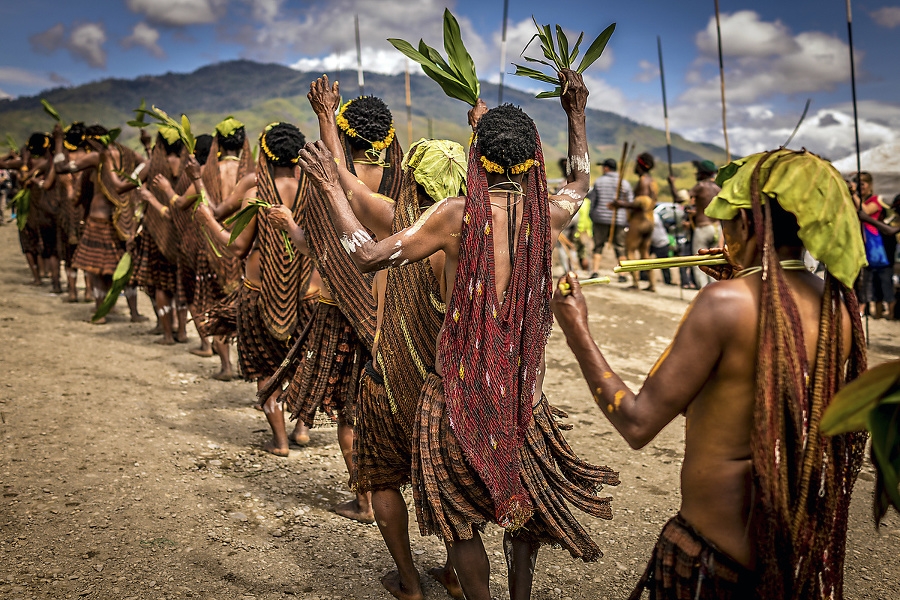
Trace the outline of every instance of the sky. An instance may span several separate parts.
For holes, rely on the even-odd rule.
[[[384,40],[394,37],[442,48],[442,12],[446,6],[459,20],[464,43],[472,56],[480,79],[497,83],[501,77],[502,0],[95,0],[33,0],[0,4],[0,98],[34,94],[51,87],[76,85],[105,78],[192,71],[206,64],[240,58],[279,63],[305,71],[355,68],[354,15],[359,17],[363,67],[368,71],[397,74],[406,68],[408,60]],[[618,25],[603,57],[584,72],[591,107],[611,111],[656,128],[664,126],[656,37],[662,40],[671,130],[690,139],[724,145],[715,23],[714,0],[648,0],[612,3],[592,0],[510,0],[504,85],[539,92],[541,83],[512,75],[521,53],[535,31],[532,16],[541,24],[560,24],[572,41],[583,31],[582,51],[610,22]],[[792,143],[836,160],[854,151],[846,0],[720,0],[729,143],[733,154],[748,154],[784,144],[797,123],[807,99],[813,100],[809,113]],[[900,52],[900,2],[896,0],[856,0],[853,5],[853,33],[862,148],[900,140],[900,79],[895,58]],[[538,57],[534,44],[525,54]],[[344,83],[354,89],[355,77]],[[410,72],[422,74],[414,63]]]

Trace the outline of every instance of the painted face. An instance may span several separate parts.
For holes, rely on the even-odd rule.
[[[747,237],[746,235],[747,229],[743,226],[740,214],[733,219],[721,222],[725,243],[733,260],[741,264],[741,255],[746,245]]]

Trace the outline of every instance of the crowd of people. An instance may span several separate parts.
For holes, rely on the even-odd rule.
[[[571,509],[602,519],[613,519],[612,499],[601,495],[602,488],[619,484],[618,472],[577,457],[565,439],[565,416],[543,392],[545,347],[555,314],[600,410],[633,448],[641,448],[680,414],[687,416],[681,511],[666,526],[632,598],[649,589],[652,598],[841,598],[849,500],[866,442],[860,434],[822,437],[817,420],[838,388],[867,367],[858,306],[851,289],[866,260],[860,229],[841,219],[813,226],[815,215],[854,213],[850,191],[830,164],[810,153],[783,150],[747,157],[719,171],[708,160],[696,164],[698,184],[689,191],[692,254],[726,251],[729,263],[694,272],[698,292],[676,334],[637,394],[626,388],[589,333],[586,303],[573,268],[557,283],[550,272],[553,246],[583,230],[577,215],[587,209],[593,237],[591,271],[598,271],[604,242],[611,241],[617,258],[670,252],[659,236],[652,155],[638,156],[633,190],[609,158],[592,189],[585,119],[587,89],[578,73],[565,69],[560,101],[567,118],[568,148],[562,184],[550,195],[539,133],[529,116],[509,103],[490,109],[480,99],[468,116],[473,135],[469,150],[450,140],[421,139],[403,153],[387,105],[368,95],[341,104],[338,85],[324,76],[311,83],[308,97],[319,124],[313,143],[292,123],[271,123],[259,135],[256,161],[244,125],[229,116],[189,152],[177,127],[160,125],[154,139],[143,133],[144,155],[118,144],[104,126],[76,124],[31,136],[25,148],[0,160],[29,195],[14,208],[27,213],[19,239],[36,285],[49,272],[54,290],[63,294],[59,263],[65,263],[67,301],[78,302],[77,271],[85,273],[85,298],[100,306],[122,286],[132,322],[148,319],[136,310],[139,289],[152,300],[160,344],[185,342],[190,321],[203,342],[193,353],[221,358],[217,380],[236,377],[228,348],[236,342],[239,375],[258,386],[256,400],[273,432],[264,449],[278,457],[309,441],[309,428],[324,420],[334,423],[354,499],[333,508],[348,519],[377,524],[397,568],[380,581],[398,599],[423,599],[421,581],[411,555],[404,487],[412,487],[418,531],[444,540],[448,560],[429,572],[453,597],[489,600],[489,564],[480,534],[490,522],[503,528],[510,598],[530,598],[537,552],[542,544],[563,547],[575,558],[593,562],[602,552]],[[820,277],[805,268],[804,252],[824,266]],[[785,174],[800,169],[817,177],[797,182]],[[881,223],[879,210],[865,208],[866,217]],[[297,420],[288,434],[284,412]]]

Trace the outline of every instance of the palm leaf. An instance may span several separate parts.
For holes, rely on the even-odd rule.
[[[574,61],[578,54],[580,45],[584,35],[583,31],[579,36],[579,37],[573,49],[568,58],[568,61],[571,69],[571,65]]]
[[[6,136],[6,143],[9,148],[13,151],[17,152],[19,149],[19,147],[15,141],[11,134],[7,133]]]
[[[131,279],[133,268],[133,263],[131,254],[126,252],[120,260],[114,272],[112,284],[105,298],[98,307],[91,320],[96,321],[106,316],[113,307],[122,291]]]
[[[900,361],[892,361],[868,370],[843,388],[837,393],[823,415],[820,426],[823,433],[827,435],[833,435],[865,429],[868,421],[868,415],[900,380]]]
[[[614,23],[609,26],[594,40],[585,53],[576,71],[582,73],[601,56],[611,36],[615,30],[616,24]]]
[[[558,80],[551,77],[535,69],[516,65],[516,70],[514,75],[524,76],[551,84],[557,84]]]
[[[17,193],[10,202],[10,204],[15,206],[17,224],[17,228],[21,231],[25,229],[30,208],[31,192],[29,188],[24,188]]]
[[[130,126],[139,128],[143,128],[148,124],[144,121],[145,113],[140,111],[145,111],[146,107],[146,103],[145,98],[142,98],[139,108],[134,110],[134,112],[138,113],[138,118],[135,120],[129,121],[126,123]]]
[[[40,101],[42,105],[45,112],[52,118],[58,122],[62,125],[63,123],[62,119],[60,115],[52,105],[44,99],[41,99]]]
[[[479,88],[479,83],[476,76],[474,62],[465,47],[462,41],[460,29],[457,21],[449,10],[445,8],[444,17],[444,45],[450,65],[462,78],[468,84],[469,88],[475,89],[477,99]]]
[[[558,25],[556,25],[557,39],[559,50],[559,57],[563,67],[570,68],[568,46],[568,40],[562,28]]]

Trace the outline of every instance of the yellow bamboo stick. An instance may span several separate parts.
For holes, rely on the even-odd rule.
[[[610,277],[598,277],[596,278],[591,278],[580,281],[580,285],[584,287],[602,284],[609,284],[611,281]],[[570,285],[565,282],[559,283],[559,288],[563,295],[569,295],[571,292]]]
[[[621,261],[620,265],[614,268],[615,273],[631,272],[664,268],[723,265],[729,262],[720,254],[718,255],[704,255],[685,257],[675,257],[659,259],[650,259],[626,261]]]

